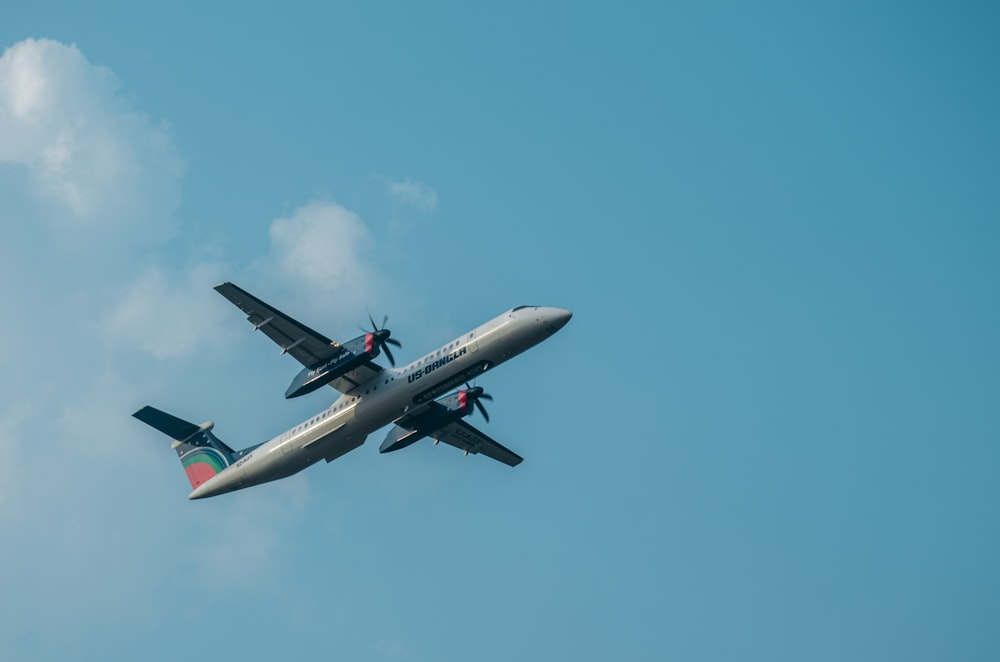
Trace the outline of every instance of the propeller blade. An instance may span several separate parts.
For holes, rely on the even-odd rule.
[[[479,396],[481,400],[482,399],[485,399],[491,401],[493,400],[493,398],[490,394],[484,393]]]
[[[391,345],[401,349],[402,345],[398,340],[389,337],[391,332],[386,328],[388,321],[388,315],[384,315],[381,328],[375,322],[370,310],[366,313],[372,327],[371,332],[361,326],[363,332],[375,334],[379,350],[384,352],[391,365],[395,367],[395,360],[393,355],[386,345]]]
[[[476,407],[483,416],[486,422],[489,422],[490,418],[485,408],[479,400],[478,398],[475,402]]]

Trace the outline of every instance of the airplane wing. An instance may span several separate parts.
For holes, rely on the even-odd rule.
[[[479,453],[512,467],[522,462],[523,458],[497,442],[485,434],[462,420],[456,420],[429,435],[435,439],[453,446],[466,452],[475,454]]]
[[[282,352],[290,355],[307,368],[313,369],[336,357],[341,357],[349,352],[345,347],[283,313],[230,282],[214,287],[217,291],[243,311],[251,324],[282,348]],[[345,394],[384,370],[369,360],[344,375],[330,382],[331,386]]]

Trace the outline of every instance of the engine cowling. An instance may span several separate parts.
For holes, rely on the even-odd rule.
[[[289,399],[310,393],[348,373],[378,355],[378,347],[373,341],[373,334],[368,333],[338,347],[339,351],[320,365],[305,368],[298,373],[286,390],[285,397]]]

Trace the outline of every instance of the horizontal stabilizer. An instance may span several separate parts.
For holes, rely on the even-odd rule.
[[[180,441],[186,440],[198,433],[203,428],[150,406],[146,406],[133,414],[134,417],[174,439]]]

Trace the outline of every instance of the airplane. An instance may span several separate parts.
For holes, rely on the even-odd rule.
[[[344,344],[334,342],[228,281],[214,288],[247,315],[248,321],[304,366],[286,390],[285,398],[298,397],[328,385],[341,393],[332,406],[265,442],[236,451],[214,436],[212,421],[196,425],[147,405],[132,415],[170,438],[192,487],[188,499],[208,498],[291,476],[322,459],[328,463],[361,446],[369,435],[390,423],[395,424],[379,447],[380,453],[394,452],[427,437],[473,454],[480,454],[513,467],[524,459],[462,419],[477,409],[488,423],[489,416],[481,400],[493,400],[481,387],[467,385],[473,379],[552,336],[570,320],[572,312],[555,307],[517,306],[462,335],[408,365],[397,369],[389,346],[401,346],[386,327],[387,317],[379,328],[369,313],[372,330]],[[373,361],[383,352],[391,367],[386,369]]]

